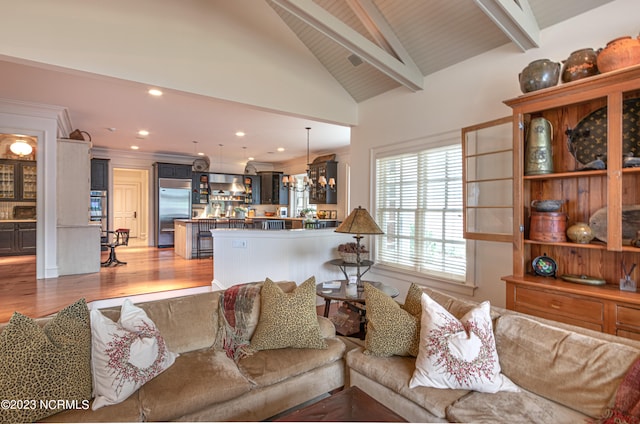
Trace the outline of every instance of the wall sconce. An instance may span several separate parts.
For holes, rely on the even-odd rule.
[[[328,184],[330,190],[335,192],[336,190],[336,185],[335,178],[329,178],[328,183],[325,176],[320,176],[318,179],[318,183],[323,189],[326,188],[327,184]]]

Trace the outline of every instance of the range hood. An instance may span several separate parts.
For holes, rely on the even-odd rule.
[[[242,176],[225,174],[209,174],[209,183],[210,193],[214,194],[218,192],[245,193],[245,189]]]

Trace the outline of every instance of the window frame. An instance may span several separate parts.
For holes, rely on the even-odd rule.
[[[460,130],[427,136],[387,145],[372,149],[370,158],[371,168],[371,205],[370,209],[374,217],[378,217],[377,200],[378,181],[377,176],[377,160],[404,154],[415,154],[427,150],[440,148],[453,145],[461,146]],[[403,276],[408,280],[423,279],[443,284],[445,288],[451,287],[461,289],[469,288],[474,290],[475,272],[475,242],[465,239],[466,273],[464,277],[459,278],[434,272],[419,271],[400,266],[395,266],[389,263],[378,263],[378,248],[379,238],[376,242],[372,244],[372,251],[373,257],[376,262],[376,269],[387,275]],[[461,215],[465,211],[461,205]],[[463,199],[459,199],[462,206]],[[463,238],[463,232],[459,235]]]

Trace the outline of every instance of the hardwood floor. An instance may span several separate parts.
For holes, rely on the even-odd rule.
[[[35,256],[0,257],[0,322],[7,322],[15,310],[32,318],[45,316],[55,312],[83,297],[88,302],[118,297],[205,286],[210,286],[213,278],[212,258],[186,260],[174,254],[173,249],[160,249],[153,247],[122,246],[117,249],[118,260],[127,261],[126,265],[103,268],[97,273],[66,276],[56,278],[36,280]],[[102,252],[103,262],[107,257],[107,252]]]

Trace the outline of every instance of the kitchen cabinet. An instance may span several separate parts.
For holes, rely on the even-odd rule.
[[[19,255],[32,255],[36,254],[36,222],[2,222],[0,225],[0,256]]]
[[[332,177],[337,183],[337,162],[333,160],[329,160],[327,161],[315,162],[309,165],[309,175],[315,184],[310,188],[309,195],[309,204],[337,204],[337,184],[332,191],[328,183]],[[320,177],[324,177],[327,183],[323,188],[318,182]]]
[[[37,196],[37,167],[35,161],[0,160],[0,201],[27,201],[36,200]]]
[[[102,191],[108,190],[108,186],[109,182],[108,175],[109,159],[91,159],[91,190]]]
[[[260,177],[256,175],[244,175],[244,183],[246,196],[246,203],[254,205],[256,204],[260,204],[260,191],[261,193]]]
[[[192,186],[192,205],[197,205],[201,204],[206,205],[209,200],[209,174],[196,172],[197,173],[193,173]]]
[[[258,173],[260,177],[260,204],[286,205],[289,203],[289,192],[282,182],[283,172],[263,171]]]
[[[504,102],[513,109],[513,230],[513,274],[502,278],[507,284],[507,308],[631,338],[638,338],[640,334],[640,293],[619,290],[623,262],[627,268],[640,262],[640,248],[631,243],[640,228],[624,211],[636,209],[640,202],[640,167],[624,167],[626,155],[640,156],[640,139],[637,133],[637,124],[640,108],[640,65],[529,93]],[[597,223],[599,238],[585,244],[562,241],[540,241],[539,237],[530,237],[531,204],[535,200],[563,200],[561,212],[567,216],[566,228],[577,222],[587,222],[599,211],[604,220]],[[549,121],[551,131],[550,144],[551,168],[543,173],[531,172],[531,161],[539,156],[531,148],[527,157],[527,135],[532,119]],[[533,275],[532,263],[538,256],[550,256],[557,263],[557,275],[567,274],[584,275],[606,280],[606,285],[596,286],[566,282],[560,279]],[[632,278],[638,282],[640,272],[636,270]]]
[[[169,178],[188,179],[192,179],[192,166],[190,165],[164,163],[156,162],[157,170],[157,174],[158,178]]]

